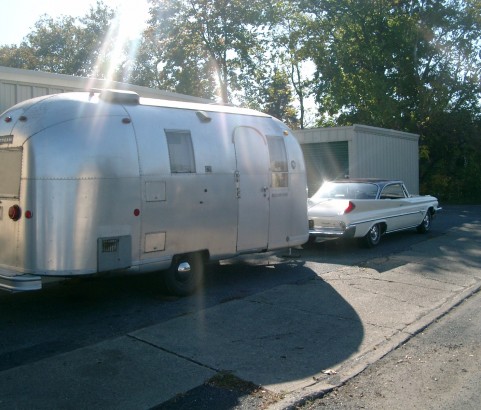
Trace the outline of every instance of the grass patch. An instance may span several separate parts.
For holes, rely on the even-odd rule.
[[[236,391],[262,400],[262,404],[267,407],[269,405],[278,401],[282,397],[266,389],[251,382],[243,380],[239,378],[230,372],[224,371],[218,373],[206,382],[205,384],[212,387],[233,391]]]

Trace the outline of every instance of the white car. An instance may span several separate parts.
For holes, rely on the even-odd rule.
[[[374,247],[379,243],[382,235],[388,233],[413,228],[422,233],[429,231],[433,217],[441,210],[437,198],[428,195],[422,196],[409,194],[403,182],[398,180],[358,179],[343,179],[324,183],[321,187],[308,201],[309,237],[310,241],[320,241],[327,238],[362,238],[368,247]]]

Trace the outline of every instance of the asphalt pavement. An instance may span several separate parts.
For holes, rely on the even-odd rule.
[[[47,358],[0,372],[0,409],[149,409],[158,407],[181,408],[186,393],[201,388],[217,388],[224,383],[234,391],[240,386],[239,392],[222,404],[212,399],[209,408],[242,408],[243,396],[255,397],[254,402],[244,401],[246,408],[260,406],[274,410],[289,408],[309,397],[314,397],[343,383],[404,342],[478,290],[481,285],[481,219],[475,219],[426,240],[404,251],[353,266],[333,264],[321,271],[314,257],[315,250],[295,250],[289,256],[280,252],[269,256],[266,268],[275,269],[280,263],[311,270],[312,275],[298,283],[282,285],[244,298],[232,300],[123,335],[117,338]],[[266,263],[265,257],[252,256],[250,263]]]

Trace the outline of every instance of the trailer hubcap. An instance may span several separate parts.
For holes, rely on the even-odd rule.
[[[187,262],[180,262],[178,266],[177,271],[177,275],[178,279],[182,281],[186,281],[190,278],[191,274],[191,267],[189,263]]]

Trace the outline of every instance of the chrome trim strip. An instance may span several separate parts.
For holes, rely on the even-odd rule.
[[[380,218],[376,218],[360,221],[351,224],[348,226],[355,226],[360,224],[378,221],[381,222],[385,220],[391,219],[399,217],[411,215],[419,213],[424,213],[424,211],[415,211],[417,212],[413,212],[384,217]]]

